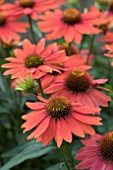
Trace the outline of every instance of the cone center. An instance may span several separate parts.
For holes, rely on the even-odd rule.
[[[64,22],[69,24],[72,25],[79,22],[80,20],[80,12],[76,9],[70,8],[72,9],[66,9],[63,13],[63,20]]]
[[[20,6],[24,8],[28,7],[31,8],[34,6],[35,2],[35,0],[20,0]]]
[[[1,11],[0,13],[0,26],[3,26],[6,22],[6,20],[3,14],[2,13]]]
[[[52,63],[52,65],[59,67],[59,70],[62,72],[64,71],[60,70],[61,67],[62,69],[64,67],[62,63]],[[55,76],[59,75],[60,74],[56,71],[52,71],[52,73],[51,74]]]
[[[48,102],[46,106],[47,106],[47,111],[50,116],[56,119],[64,118],[64,117],[69,115],[71,110],[71,104],[70,103],[66,98],[57,96],[58,97],[51,97]]]
[[[41,65],[43,65],[44,61],[43,57],[37,54],[33,55],[31,55],[26,58],[24,62],[24,63],[27,68],[30,68],[35,67],[35,68]]]
[[[113,131],[111,132],[109,132],[102,136],[102,137],[99,142],[99,146],[100,152],[102,156],[102,158],[103,156],[105,160],[109,161],[113,161]]]
[[[69,43],[65,42],[63,43],[59,46],[60,51],[61,50],[65,50],[67,56],[69,56],[73,54],[77,54],[77,50],[73,45],[73,44],[70,45]]]
[[[90,87],[90,79],[88,75],[84,70],[75,69],[71,71],[67,76],[65,80],[65,84],[68,89],[74,92],[83,92],[87,91]]]

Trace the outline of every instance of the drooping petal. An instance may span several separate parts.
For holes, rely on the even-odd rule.
[[[65,140],[70,143],[72,142],[72,136],[70,128],[66,121],[66,119],[64,120],[63,118],[59,120],[60,122],[60,132],[64,140]]]
[[[74,29],[73,26],[68,26],[67,30],[64,36],[66,41],[67,43],[68,41],[68,43],[73,41],[75,34],[76,34]]]
[[[48,127],[44,133],[42,135],[42,141],[43,145],[48,145],[55,135],[56,125],[55,119],[51,119]]]
[[[102,125],[101,121],[100,123],[101,118],[100,117],[96,117],[87,115],[88,116],[80,114],[74,112],[72,115],[73,115],[73,117],[81,122],[82,122],[93,125]]]
[[[74,109],[76,112],[84,114],[93,114],[100,111],[100,108],[90,107],[91,106],[86,106],[76,107],[75,105]]]
[[[93,163],[99,158],[96,156],[94,157],[93,157],[86,159],[80,163],[75,167],[78,169],[86,169],[91,167],[92,161]]]
[[[82,126],[79,126],[78,122],[72,117],[70,117],[66,120],[69,126],[71,131],[76,135],[82,137],[84,137],[84,133],[81,127]]]
[[[27,138],[28,140],[32,138],[36,138],[44,133],[48,126],[50,121],[50,117],[48,115],[39,125]]]
[[[23,132],[24,133],[28,131],[37,126],[38,126],[38,125],[46,116],[44,112],[42,112],[38,113],[36,116],[36,113],[34,117],[33,115],[32,118],[27,120],[22,126],[22,128],[25,128]]]
[[[61,126],[59,121],[56,121],[56,126],[55,139],[56,142],[58,147],[60,147],[62,143],[63,139],[60,131],[60,126]]]
[[[95,130],[89,125],[85,123],[82,122],[82,123],[79,121],[77,122],[80,127],[81,127],[85,134],[95,135],[93,134],[95,134]]]

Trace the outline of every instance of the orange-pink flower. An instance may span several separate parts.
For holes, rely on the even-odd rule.
[[[0,9],[0,39],[4,42],[8,43],[12,40],[17,40],[21,37],[16,33],[18,32],[22,33],[26,32],[26,29],[29,25],[28,24],[24,22],[16,21],[16,18],[13,16],[11,11],[7,9],[9,8],[3,5],[1,6],[4,7],[4,10]]]
[[[103,136],[97,134],[90,137],[92,138],[88,139],[82,140],[82,144],[84,145],[78,152],[75,158],[76,160],[80,160],[81,161],[76,167],[77,170],[79,169],[98,170],[112,170],[113,168],[113,135],[113,131],[112,131],[102,135]]]
[[[38,26],[41,31],[47,33],[48,33],[46,37],[48,39],[58,39],[64,37],[64,38],[66,41],[67,42],[71,42],[73,41],[78,44],[81,42],[82,36],[84,34],[97,34],[101,32],[101,30],[93,26],[102,24],[106,22],[104,18],[99,18],[100,14],[91,12],[84,13],[80,13],[80,11],[74,8],[69,8],[71,9],[66,9],[63,11],[60,10],[50,11],[47,12],[41,17],[42,21],[38,22]]]
[[[93,80],[93,79],[90,74],[82,69],[77,69],[75,68],[68,72],[64,73],[63,79],[58,80],[50,86],[48,88],[44,89],[44,92],[48,94],[58,95],[61,94],[66,97],[73,102],[79,102],[85,104],[83,105],[88,105],[92,107],[107,106],[108,106],[108,101],[112,100],[111,99],[110,97],[101,92],[97,89],[96,88],[102,88],[104,91],[105,89],[101,87],[100,86],[100,84],[106,83],[107,79],[103,79]]]
[[[103,42],[109,43],[113,43],[113,32],[107,31],[105,35],[104,35],[100,38],[99,39]]]
[[[100,125],[103,124],[99,121],[102,119],[93,115],[100,110],[99,108],[95,108],[87,106],[84,106],[80,104],[75,103],[71,103],[67,98],[60,96],[55,96],[50,98],[48,100],[41,98],[42,102],[33,102],[35,103],[28,102],[26,103],[29,108],[32,109],[32,112],[22,116],[22,120],[23,119],[27,121],[22,125],[22,128],[24,128],[24,133],[32,129],[33,129],[33,132],[29,135],[27,139],[36,138],[36,142],[42,141],[43,145],[48,145],[54,137],[58,147],[60,147],[62,143],[63,139],[71,144],[72,140],[72,133],[83,138],[85,134],[94,134],[95,132],[91,125]]]
[[[48,73],[52,73],[52,71],[60,72],[57,66],[55,66],[55,63],[61,62],[61,63],[67,59],[66,55],[64,50],[57,50],[58,48],[56,43],[51,44],[46,47],[45,46],[45,40],[44,38],[40,40],[37,45],[33,44],[27,39],[26,38],[23,42],[23,50],[19,49],[15,49],[14,52],[15,57],[9,57],[5,59],[8,61],[10,61],[11,62],[3,65],[1,66],[9,69],[4,72],[4,75],[7,75],[12,74],[12,79],[20,77],[23,77],[25,80],[31,74],[33,79],[37,79],[43,76]]]
[[[101,24],[102,23],[98,24],[99,28],[103,30],[104,33],[106,33],[106,31],[107,31],[111,28],[113,24],[112,25],[113,16],[108,13],[110,12],[106,11],[103,11],[99,9],[99,8],[94,5],[93,4],[90,8],[90,11],[94,13],[99,15],[99,17],[104,19],[105,21],[105,23]]]
[[[31,18],[35,20],[38,19],[40,14],[48,10],[58,8],[61,4],[65,4],[66,3],[65,0],[16,0],[16,1],[13,8],[14,12],[17,15],[23,16],[29,14]]]
[[[5,3],[4,0],[0,0],[0,10],[4,10],[5,12],[9,12],[9,10],[10,10],[15,6],[11,3]],[[12,14],[13,16],[13,13]]]
[[[113,42],[113,32],[109,31],[107,31],[106,34],[99,38],[99,40],[108,44],[112,44]],[[102,48],[102,50],[107,50],[107,45],[104,45]]]
[[[59,81],[59,80],[63,81],[62,80],[65,76],[64,72],[71,70],[73,69],[71,68],[76,68],[80,69],[87,70],[91,68],[91,66],[85,65],[86,59],[84,58],[79,54],[77,54],[73,55],[75,54],[72,55],[69,57],[66,58],[68,59],[61,63],[56,63],[56,67],[57,65],[59,69],[60,69],[61,73],[55,72],[50,73],[52,74],[47,74],[47,75],[41,78],[41,81],[43,89],[46,89],[47,88],[52,84]]]
[[[108,57],[113,58],[113,44],[109,45],[106,45],[106,49],[110,50],[107,52],[109,53],[103,54]],[[113,62],[111,62],[112,67],[113,66]]]

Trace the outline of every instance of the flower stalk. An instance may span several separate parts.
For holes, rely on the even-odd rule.
[[[67,53],[68,51],[68,56],[72,55],[71,54],[71,43],[70,41],[68,50]]]
[[[33,25],[32,20],[29,14],[28,15],[27,14],[29,23],[32,36],[34,43],[37,44],[36,37],[35,39],[35,34],[33,30]]]
[[[33,25],[32,20],[30,16],[31,15],[28,15],[29,25],[30,23],[30,28],[33,40],[36,45],[37,43],[33,29]],[[41,83],[40,79],[37,80],[40,92],[42,96],[43,98],[44,96],[43,89]]]
[[[83,48],[86,38],[86,36],[84,35],[80,44],[79,51],[80,53]]]
[[[40,79],[37,80],[37,81],[40,93],[41,93],[41,96],[45,98],[45,97],[41,83]]]
[[[67,170],[71,170],[71,169],[68,162],[66,158],[64,147],[63,142],[60,148],[61,154],[64,162],[67,169]]]
[[[60,148],[61,152],[65,165],[67,169],[68,170],[75,170],[75,166],[73,157],[67,144],[64,140]]]
[[[65,151],[67,156],[68,156],[70,164],[73,170],[75,170],[75,165],[73,157],[69,148],[68,144],[64,141]]]
[[[95,35],[92,35],[92,36],[89,43],[89,52],[87,56],[86,63],[87,65],[89,62],[90,56],[92,52],[94,41]]]

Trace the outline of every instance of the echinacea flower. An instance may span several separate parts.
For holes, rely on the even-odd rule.
[[[3,42],[8,43],[13,39],[14,40],[19,40],[20,36],[16,33],[18,32],[22,33],[26,32],[26,29],[29,25],[27,23],[18,21],[16,19],[12,14],[13,13],[9,10],[10,11],[3,9],[5,10],[1,10],[0,8],[0,38]]]
[[[113,43],[113,32],[109,31],[106,32],[106,34],[99,38],[99,40],[106,43],[104,46],[102,46],[102,48],[101,48],[102,50],[107,50],[107,48],[109,48],[109,47],[107,47],[107,45],[106,44],[108,44],[108,46]],[[109,50],[109,49],[108,49]]]
[[[88,105],[92,107],[107,106],[108,106],[108,101],[112,100],[111,99],[110,97],[101,92],[97,89],[95,88],[103,88],[99,86],[107,81],[107,79],[103,79],[93,80],[93,79],[89,73],[82,69],[77,69],[75,68],[68,72],[64,73],[65,75],[61,81],[61,79],[56,82],[49,87],[45,89],[44,90],[45,93],[50,94],[57,95],[61,94],[66,97],[73,102],[79,102],[85,104],[83,105]],[[103,89],[104,91],[104,88]]]
[[[65,76],[65,74],[63,74],[67,71],[72,70],[72,68],[76,68],[80,69],[87,70],[91,68],[92,67],[85,64],[86,63],[86,59],[84,58],[79,54],[74,54],[76,55],[71,55],[71,56],[66,58],[68,59],[61,63],[56,63],[56,67],[57,65],[58,67],[61,72],[61,73],[53,71],[55,72],[53,72],[48,74],[41,78],[41,81],[43,89],[45,89],[49,87],[54,83],[59,81],[59,80],[63,81],[62,80]],[[61,49],[63,49],[62,47]]]
[[[100,110],[99,108],[95,108],[87,106],[83,106],[82,104],[75,103],[71,103],[67,98],[60,96],[53,96],[55,97],[50,97],[48,100],[41,98],[42,102],[33,102],[35,103],[27,102],[26,104],[31,110],[32,108],[32,112],[22,116],[22,120],[23,119],[27,121],[22,125],[22,128],[24,128],[24,133],[28,131],[33,129],[32,133],[29,135],[27,139],[36,138],[36,142],[42,141],[43,145],[48,145],[54,137],[58,147],[60,147],[62,143],[63,139],[71,144],[72,140],[72,133],[83,138],[85,134],[94,134],[95,132],[91,125],[101,125],[101,121],[100,123],[101,118],[99,117],[95,117],[94,114]]]
[[[101,23],[97,25],[98,28],[102,30],[105,35],[107,31],[111,28],[113,24],[112,25],[113,21],[112,23],[113,19],[113,16],[108,14],[110,13],[108,11],[104,11],[103,9],[104,7],[105,6],[105,8],[108,6],[105,5],[103,6],[101,4],[99,9],[95,6],[97,5],[93,5],[90,7],[90,11],[92,11],[92,13],[95,13],[99,15],[99,17],[104,19],[106,21],[103,23]]]
[[[112,170],[113,168],[113,131],[112,131],[100,136],[102,135],[95,134],[97,135],[92,135],[90,139],[88,139],[82,140],[82,144],[84,145],[78,152],[75,158],[76,160],[80,160],[81,161],[76,167],[77,170],[80,169],[85,170],[83,169],[94,170]]]
[[[22,16],[26,15],[30,15],[31,18],[35,20],[38,19],[40,14],[46,11],[51,9],[55,9],[59,7],[61,4],[65,4],[65,0],[16,0],[14,6],[14,8],[13,9],[17,16],[18,15]]]
[[[40,40],[37,45],[31,43],[29,40],[25,39],[23,42],[23,50],[19,49],[15,49],[14,52],[15,57],[9,57],[5,59],[8,61],[10,61],[11,62],[3,65],[1,66],[9,69],[4,72],[4,75],[7,75],[12,74],[11,78],[13,79],[15,78],[22,77],[25,79],[30,75],[31,75],[33,79],[37,79],[43,76],[48,73],[52,73],[52,71],[61,72],[57,69],[59,68],[55,66],[54,63],[61,62],[65,61],[67,58],[64,50],[57,50],[57,44],[55,43],[51,44],[46,47],[44,47],[45,45],[45,40],[44,38]]]
[[[108,57],[113,58],[113,44],[109,45],[106,45],[106,49],[110,51],[107,52],[109,53],[103,54]],[[113,66],[113,62],[111,62],[112,67]]]
[[[113,32],[107,31],[106,34],[99,38],[100,41],[108,43],[113,43]]]
[[[81,42],[82,36],[84,34],[97,34],[101,32],[101,30],[93,26],[94,24],[95,26],[98,25],[103,24],[105,21],[105,19],[101,17],[97,17],[101,15],[97,13],[96,14],[92,12],[80,13],[80,11],[75,8],[69,8],[71,9],[66,9],[63,11],[59,10],[51,11],[46,12],[41,18],[42,21],[38,22],[38,26],[41,31],[47,33],[46,38],[51,40],[56,39],[58,39],[64,37],[64,38],[68,43],[73,41],[78,44]]]

